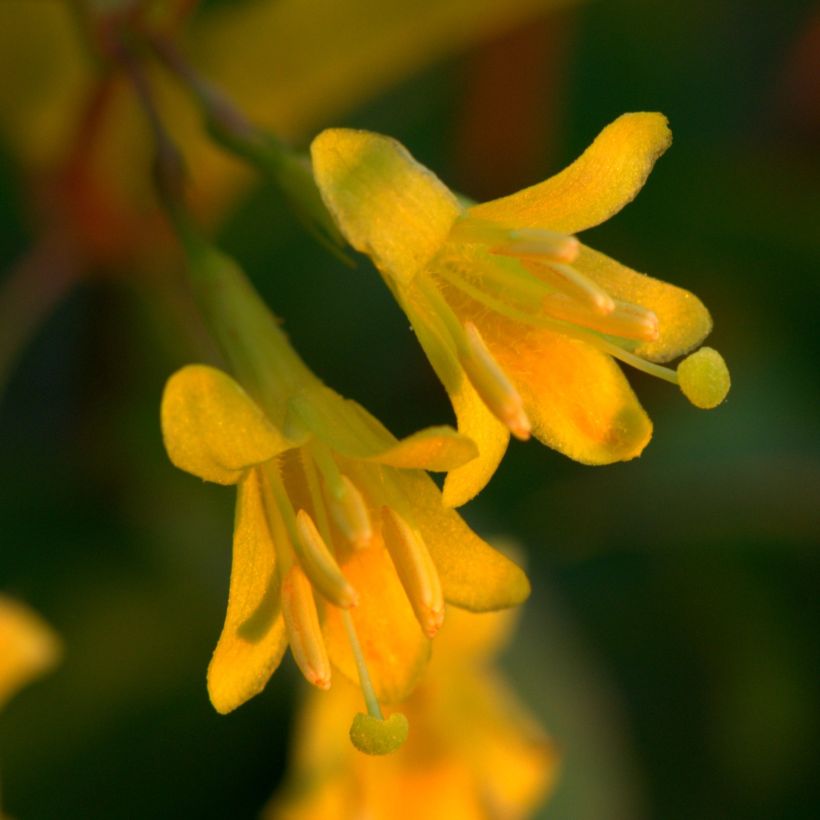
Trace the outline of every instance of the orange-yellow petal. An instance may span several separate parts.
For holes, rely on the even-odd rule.
[[[660,334],[656,340],[643,343],[633,352],[652,361],[664,362],[683,354],[700,344],[712,329],[712,321],[707,309],[695,295],[683,289],[637,272],[599,252],[585,246],[581,246],[579,255],[574,264],[577,269],[601,286],[614,298],[637,304],[654,312],[658,319]]]
[[[209,481],[225,484],[237,483],[247,467],[267,461],[292,445],[268,420],[262,411],[237,383],[225,373],[207,365],[188,365],[172,375],[165,386],[161,407],[161,421],[164,443],[170,459],[177,467]]]
[[[315,177],[324,201],[350,244],[358,250],[369,255],[381,271],[400,283],[409,282],[432,259],[444,242],[461,209],[454,195],[433,173],[415,161],[403,146],[394,139],[370,132],[345,129],[327,129],[312,142],[311,150]]]
[[[532,432],[540,441],[577,461],[587,464],[604,464],[631,459],[639,455],[651,438],[652,425],[619,367],[610,357],[584,342],[551,332],[516,325],[514,341],[509,335],[511,329],[499,320],[486,335],[494,353],[522,395],[526,411],[532,423]]]
[[[580,157],[564,170],[543,182],[506,197],[478,205],[468,210],[471,216],[516,228],[542,228],[569,234],[576,233],[604,222],[620,210],[634,198],[643,186],[655,162],[671,143],[671,134],[665,117],[657,113],[642,112],[625,114],[606,127]]]
[[[47,671],[57,662],[61,653],[60,641],[49,625],[35,612],[22,603],[0,595],[0,709],[21,688]]]
[[[375,454],[367,459],[392,467],[408,469],[421,469],[433,471],[445,471],[455,469],[470,462],[478,456],[478,448],[473,440],[445,425],[427,428],[400,440],[397,444],[383,452]]]
[[[360,604],[350,611],[377,696],[380,700],[388,703],[401,701],[412,691],[425,667],[429,657],[430,642],[423,634],[400,582],[387,551],[381,545],[354,551],[343,567],[344,574],[360,594]],[[340,612],[336,607],[328,607],[324,628],[325,638],[329,655],[334,665],[351,680],[358,681],[357,669]]]
[[[231,711],[261,691],[279,664],[287,645],[285,626],[281,611],[279,581],[276,569],[275,549],[265,510],[260,476],[257,470],[251,470],[238,486],[238,491],[233,546],[233,557],[226,620],[208,670],[208,690],[212,704],[221,714]]]
[[[407,501],[400,511],[419,531],[438,571],[445,599],[449,603],[476,612],[490,611],[514,606],[526,600],[530,592],[529,582],[523,570],[480,538],[470,529],[457,512],[443,505],[438,489],[429,477],[419,472],[395,472],[392,477]]]

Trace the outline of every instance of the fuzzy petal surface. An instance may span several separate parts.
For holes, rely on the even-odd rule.
[[[399,283],[409,282],[432,259],[444,242],[461,209],[454,195],[432,172],[417,162],[401,144],[392,138],[370,132],[344,129],[327,129],[315,138],[311,147],[314,174],[324,201],[350,244],[358,250],[369,255],[378,269]]]
[[[165,386],[161,407],[161,422],[164,443],[169,456],[174,465],[205,480],[228,485],[238,481],[247,467],[267,461],[292,445],[268,420],[263,412],[236,381],[218,369],[204,365],[188,365],[172,375]]]
[[[658,113],[641,112],[624,114],[605,128],[582,155],[564,170],[543,182],[508,196],[475,206],[469,210],[469,215],[517,228],[538,228],[572,234],[585,230],[606,221],[633,200],[644,184],[656,161],[671,144],[671,134],[665,117]]]
[[[524,406],[532,424],[532,433],[543,443],[581,463],[597,465],[629,460],[639,455],[651,438],[652,424],[618,365],[607,355],[581,341],[548,331],[516,326],[514,337],[508,333],[502,319],[491,323],[485,336],[494,354],[513,381],[524,401]]]
[[[238,486],[233,548],[233,555],[226,620],[208,669],[207,682],[211,702],[219,713],[230,712],[261,691],[279,664],[287,645],[285,626],[281,611],[279,581],[276,569],[275,548],[265,512],[260,476],[257,470],[251,470]]]
[[[712,321],[708,310],[694,294],[681,288],[637,272],[599,252],[582,245],[579,256],[574,264],[577,269],[601,286],[613,297],[640,305],[653,311],[659,319],[660,335],[657,340],[643,343],[634,350],[636,354],[652,361],[664,362],[686,353],[701,343],[712,329]]]

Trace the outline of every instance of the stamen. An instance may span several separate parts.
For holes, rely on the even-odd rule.
[[[561,262],[572,262],[577,257],[580,247],[578,240],[573,236],[543,229],[533,228],[511,229],[497,223],[468,216],[462,216],[455,221],[448,238],[452,243],[463,243],[480,244],[486,246],[494,253],[513,256],[524,255],[539,255]]]
[[[363,495],[356,486],[347,476],[342,474],[340,482],[342,490],[341,497],[331,494],[329,501],[331,515],[347,539],[357,548],[362,549],[370,545],[373,537],[372,525],[366,502]]]
[[[536,256],[550,259],[560,263],[571,263],[577,258],[580,248],[580,242],[573,236],[540,229],[519,229],[509,232],[506,241],[490,247],[491,252],[502,255],[518,257],[523,256]]]
[[[296,663],[308,682],[322,689],[329,689],[331,681],[331,670],[326,648],[322,635],[311,585],[300,566],[294,563],[286,574],[282,584],[282,609],[292,654]]]
[[[433,638],[444,622],[445,607],[440,579],[436,568],[423,540],[399,514],[389,507],[384,507],[383,512],[385,544],[419,623],[427,636]]]
[[[301,566],[311,582],[327,600],[343,609],[358,605],[358,594],[345,577],[309,514],[304,509],[300,509],[296,516],[297,539],[294,544]]]
[[[585,276],[569,265],[558,262],[545,261],[538,257],[523,256],[519,255],[519,259],[526,269],[568,296],[580,300],[601,315],[609,315],[615,308],[615,303],[611,296],[592,280]]]
[[[610,314],[603,316],[590,310],[584,305],[575,300],[559,294],[549,294],[542,302],[544,310],[550,315],[612,336],[643,341],[655,341],[659,335],[659,325],[657,317],[652,311],[630,303],[615,301],[615,308]]]
[[[523,406],[523,400],[502,368],[492,355],[474,324],[468,321],[464,326],[465,349],[459,352],[459,359],[470,381],[495,416],[507,426],[515,437],[525,441],[530,437],[531,425]]]
[[[462,290],[476,302],[510,320],[534,327],[544,329],[583,341],[625,363],[650,375],[660,378],[673,384],[678,384],[678,376],[675,370],[648,361],[634,354],[596,332],[578,326],[572,323],[546,316],[538,316],[517,309],[464,280],[448,276],[447,279],[456,287]]]

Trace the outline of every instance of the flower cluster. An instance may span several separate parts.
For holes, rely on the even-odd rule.
[[[218,712],[229,712],[263,689],[288,646],[305,679],[322,690],[331,687],[331,665],[360,684],[371,716],[381,720],[378,702],[398,703],[410,693],[429,659],[430,641],[445,620],[445,602],[473,611],[494,610],[522,603],[530,591],[526,576],[518,567],[475,535],[454,511],[445,507],[435,484],[422,470],[452,470],[476,456],[475,444],[447,427],[430,428],[398,441],[364,409],[323,385],[293,351],[274,319],[230,259],[203,243],[192,249],[192,268],[200,299],[243,386],[219,369],[204,365],[185,366],[168,380],[162,400],[161,419],[165,445],[173,464],[207,481],[238,486],[232,569],[226,622],[208,671],[208,690]]]

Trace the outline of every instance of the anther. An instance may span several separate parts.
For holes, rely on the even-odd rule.
[[[562,294],[553,293],[543,298],[542,306],[550,316],[613,336],[642,341],[655,341],[659,335],[659,323],[655,313],[638,305],[615,300],[615,309],[606,316],[591,310],[583,304]]]
[[[389,507],[384,507],[383,512],[385,544],[419,623],[427,636],[433,638],[444,622],[445,605],[439,575],[427,548],[422,539],[402,517]]]
[[[573,236],[541,229],[532,229],[527,228],[510,231],[505,241],[490,247],[493,253],[509,256],[536,256],[562,263],[571,263],[577,258],[580,248],[580,242]]]
[[[547,261],[534,256],[518,256],[521,262],[527,270],[537,276],[560,292],[589,306],[592,310],[601,315],[607,315],[613,312],[615,308],[615,302],[609,294],[593,281],[569,265],[558,262]]]
[[[358,594],[345,577],[325,541],[320,534],[313,520],[305,510],[300,509],[296,516],[296,526],[297,538],[294,545],[300,564],[312,584],[328,601],[342,608],[348,608],[358,604]]]
[[[460,352],[459,359],[475,389],[496,417],[505,424],[515,437],[525,441],[530,437],[531,425],[523,406],[521,396],[512,384],[504,371],[492,355],[474,324],[468,321],[464,326],[464,338],[467,349]]]
[[[327,652],[322,635],[311,585],[298,564],[293,564],[285,576],[282,586],[282,609],[292,654],[297,665],[307,681],[321,689],[329,689],[331,680],[331,670]]]
[[[340,492],[336,494],[331,492],[329,507],[334,520],[346,538],[357,548],[365,548],[371,543],[373,536],[371,521],[366,502],[362,494],[355,485],[346,475],[341,474],[339,485]]]

